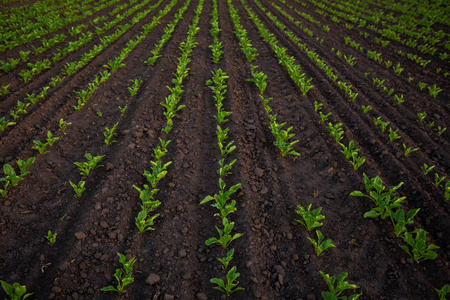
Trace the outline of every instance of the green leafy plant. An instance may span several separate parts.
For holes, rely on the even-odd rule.
[[[223,218],[222,219],[222,223],[224,227],[223,230],[222,230],[216,226],[216,228],[219,234],[219,240],[215,237],[209,238],[209,239],[205,241],[205,244],[209,246],[210,245],[216,243],[221,245],[223,249],[226,249],[231,242],[236,239],[244,235],[240,233],[237,233],[231,236],[231,232],[234,227],[234,222],[229,222],[229,220],[225,217]]]
[[[56,141],[60,139],[59,137],[53,137],[53,135],[49,130],[47,133],[47,137],[46,142],[47,140],[47,145],[51,147],[54,143]]]
[[[119,123],[117,123],[119,122],[115,123],[113,127],[110,130],[107,126],[105,129],[105,132],[103,132],[105,138],[104,141],[107,146],[111,145],[112,143],[117,142],[116,140],[112,140],[115,135],[117,135],[115,132],[116,128]]]
[[[437,187],[442,187],[441,182],[442,184],[442,182],[445,178],[445,176],[442,176],[442,177],[438,175],[440,174],[436,173],[435,174],[435,182],[432,184],[435,185]]]
[[[140,212],[139,211],[138,217],[135,218],[135,223],[138,228],[140,233],[151,230],[156,230],[152,227],[154,224],[154,219],[160,215],[158,214],[153,215],[149,217],[148,216],[148,212],[144,210]]]
[[[133,186],[139,193],[140,200],[142,201],[141,207],[142,211],[146,211],[148,212],[152,211],[158,207],[161,203],[160,201],[156,200],[153,199],[155,193],[159,191],[158,189],[152,189],[151,191],[148,185],[144,185],[144,189],[142,189],[134,185]]]
[[[12,187],[16,186],[18,183],[19,182],[24,179],[23,176],[19,175],[17,175],[13,167],[9,164],[5,164],[3,167],[4,174],[7,176],[3,178],[0,178],[0,181],[7,181],[11,183]]]
[[[450,180],[448,181],[447,181],[444,188],[445,196],[445,200],[448,201],[450,200]]]
[[[420,90],[423,90],[427,85],[427,83],[423,82],[419,82],[419,85],[418,83]]]
[[[382,181],[379,176],[373,177],[371,180],[364,172],[363,179],[367,195],[360,191],[354,191],[349,195],[354,196],[359,196],[366,197],[372,200],[377,207],[373,208],[368,212],[364,213],[364,218],[375,218],[380,217],[384,219],[389,216],[393,209],[401,207],[401,203],[407,198],[405,197],[399,197],[394,193],[404,184],[401,181],[398,185],[391,187],[386,191]]]
[[[4,131],[5,128],[9,126],[12,126],[16,124],[15,122],[11,122],[5,119],[5,117],[1,117],[0,120],[0,132]]]
[[[362,105],[361,108],[363,109],[364,113],[366,113],[372,109],[373,108],[369,105],[366,106]]]
[[[222,178],[219,178],[219,186],[220,190],[219,194],[215,194],[214,196],[207,195],[199,204],[204,204],[213,200],[216,202],[211,205],[216,208],[221,212],[219,214],[215,214],[215,216],[220,216],[223,220],[227,215],[236,211],[235,204],[236,206],[236,200],[230,200],[231,195],[235,193],[241,187],[240,183],[232,186],[229,190],[225,190],[226,185]]]
[[[401,138],[401,136],[397,134],[397,133],[399,129],[398,129],[394,131],[390,126],[389,131],[389,138],[391,142],[395,142],[394,141]]]
[[[403,209],[399,209],[394,212],[390,211],[390,217],[394,228],[395,236],[400,237],[405,233],[403,232],[407,232],[406,225],[411,225],[414,223],[413,218],[418,212],[421,209],[413,209],[407,212],[406,217]]]
[[[318,103],[316,100],[314,103],[314,107],[316,112],[321,110],[323,106],[323,105],[322,103]]]
[[[352,161],[350,161],[354,170],[356,170],[360,167],[365,163],[365,157],[354,155],[352,157]]]
[[[418,112],[417,114],[418,118],[418,122],[423,122],[426,116],[426,112]]]
[[[156,160],[158,160],[168,152],[167,147],[171,140],[166,141],[159,138],[160,142],[160,145],[159,145],[153,149],[154,153],[155,154],[153,154]]]
[[[426,164],[424,164],[421,168],[424,174],[425,175],[426,175],[434,168],[435,168],[434,164],[433,166],[429,166]]]
[[[258,88],[261,94],[263,94],[267,86],[267,81],[266,83],[267,75],[262,72],[257,72],[254,70],[258,67],[254,65],[251,65],[251,73],[253,77],[254,78],[249,78],[245,80],[250,81],[254,83]]]
[[[125,255],[121,254],[122,253],[117,253],[119,257],[119,262],[122,264],[123,268],[116,269],[114,276],[115,277],[117,281],[117,286],[115,287],[111,286],[104,287],[99,290],[104,291],[112,291],[117,292],[121,294],[127,292],[123,289],[126,288],[124,287],[134,282],[134,277],[133,279],[132,274],[133,266],[136,261],[137,260],[133,257],[129,260],[126,259]]]
[[[126,104],[123,108],[120,106],[118,106],[120,113],[121,111],[121,116],[123,116],[128,106]]]
[[[16,162],[20,170],[21,175],[19,176],[25,176],[25,175],[30,173],[28,170],[29,167],[35,162],[36,158],[37,157],[30,157],[25,161],[21,159],[17,160]]]
[[[56,242],[56,238],[57,234],[56,232],[54,233],[50,232],[52,231],[50,229],[45,237],[48,240],[49,244],[54,244]]]
[[[80,172],[80,175],[87,176],[85,177],[89,176],[90,171],[96,168],[104,166],[102,165],[97,165],[100,160],[104,157],[104,155],[100,156],[95,156],[95,157],[88,153],[86,153],[85,156],[88,161],[86,162],[74,162],[74,163],[78,168]]]
[[[340,151],[345,155],[346,159],[349,159],[357,155],[360,150],[361,149],[354,149],[354,142],[352,139],[349,143],[349,146],[347,147],[344,145],[340,143],[338,144],[344,149]]]
[[[438,126],[438,135],[440,136],[445,132],[447,128],[443,128],[440,126]]]
[[[11,285],[7,283],[4,281],[0,280],[2,288],[10,299],[13,300],[24,300],[33,295],[33,293],[26,293],[26,286],[23,286],[18,283],[17,282]]]
[[[340,299],[345,300],[354,300],[363,294],[362,293],[358,294],[354,294],[347,297],[345,296],[340,296],[342,292],[348,289],[357,289],[360,287],[354,284],[351,284],[343,280],[348,276],[348,272],[344,272],[337,276],[330,276],[321,271],[319,271],[322,276],[326,282],[328,286],[329,292],[322,291],[321,295],[322,295],[325,300],[336,300]]]
[[[231,171],[230,171],[233,165],[236,161],[236,159],[232,160],[230,163],[226,164],[224,163],[225,159],[224,158],[219,161],[220,168],[217,171],[217,173],[221,176],[226,176],[232,174]]]
[[[139,89],[141,84],[142,84],[142,80],[140,79],[135,79],[133,80],[129,80],[132,82],[132,86],[130,87],[128,87],[128,89],[131,95],[132,96],[136,95]]]
[[[404,95],[399,95],[395,94],[394,97],[394,98],[397,102],[399,104],[403,103],[405,100],[403,99]]]
[[[32,149],[38,150],[40,154],[44,154],[49,152],[50,151],[45,151],[45,149],[47,145],[47,143],[42,143],[42,142],[37,140],[33,140],[33,144]]]
[[[82,193],[85,189],[85,181],[79,181],[79,183],[77,184],[75,184],[70,181],[69,182],[69,183],[72,187],[74,190],[76,194],[75,197],[81,198]]]
[[[155,162],[151,160],[151,172],[147,170],[145,170],[143,175],[151,185],[153,189],[154,188],[155,188],[157,184],[160,180],[166,176],[167,172],[166,170],[168,166],[172,163],[171,161],[164,164],[159,160]]]
[[[62,119],[60,119],[59,122],[59,127],[60,131],[64,133],[65,134],[66,134],[65,131],[69,125],[70,126],[72,124],[71,122],[67,122]]]
[[[428,86],[429,91],[430,95],[434,97],[435,99],[437,96],[439,92],[444,91],[435,84],[432,86]]]
[[[313,239],[308,237],[308,239],[313,245],[315,249],[315,253],[317,257],[318,256],[322,255],[325,250],[332,247],[336,247],[333,243],[332,245],[332,240],[330,239],[323,241],[324,238],[322,234],[319,230],[316,230],[317,238],[318,236],[318,240],[317,242]]]
[[[432,250],[435,250],[441,248],[433,244],[429,245],[426,244],[426,236],[427,232],[422,229],[416,229],[411,232],[405,232],[403,239],[408,245],[400,245],[401,248],[406,252],[413,258],[415,262],[418,262],[426,260],[433,260],[437,257],[437,253]],[[413,236],[415,233],[415,239]],[[411,247],[411,250],[407,247]]]
[[[320,207],[316,209],[311,211],[310,209],[311,209],[312,204],[309,204],[306,208],[306,209],[300,205],[298,205],[297,209],[295,212],[299,215],[300,215],[302,219],[296,220],[294,221],[296,221],[304,226],[309,231],[317,227],[319,227],[323,225],[324,224],[317,221],[324,219],[326,217],[320,214],[322,207]]]
[[[409,147],[408,147],[404,144],[403,143],[403,147],[405,154],[405,156],[408,156],[413,152],[418,150],[418,148],[411,149],[413,148]]]
[[[227,281],[226,285],[223,280],[218,278],[211,278],[210,282],[217,285],[213,288],[219,290],[224,293],[228,296],[234,292],[241,290],[246,290],[243,288],[238,286],[239,282],[235,280],[241,275],[235,271],[237,270],[236,266],[233,266],[228,272],[226,277]]]
[[[233,259],[234,252],[234,248],[228,251],[226,256],[222,258],[217,258],[222,264],[222,269],[224,270],[228,269],[229,262]]]
[[[438,294],[440,300],[447,300],[446,295],[450,293],[450,285],[448,284],[444,285],[439,291],[436,287],[435,289]]]

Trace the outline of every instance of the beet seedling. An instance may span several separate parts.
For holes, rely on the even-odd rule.
[[[125,293],[124,287],[134,282],[134,278],[132,276],[132,272],[133,266],[136,261],[134,257],[127,261],[125,256],[123,254],[117,253],[119,257],[119,262],[123,265],[123,269],[116,269],[114,276],[116,278],[117,282],[118,283],[116,288],[112,286],[108,286],[100,289],[102,290],[100,291],[114,291],[120,293]]]
[[[133,186],[139,193],[139,197],[142,202],[141,208],[144,212],[145,211],[149,212],[157,208],[161,203],[161,202],[157,200],[153,200],[153,197],[155,193],[159,191],[158,189],[154,189],[150,190],[148,185],[144,185],[144,189],[140,189],[140,188],[134,185]]]
[[[438,294],[440,300],[447,300],[446,295],[450,293],[450,285],[448,284],[444,285],[439,291],[436,287],[435,289]]]
[[[352,161],[349,162],[352,164],[354,170],[356,170],[365,163],[365,157],[354,155],[352,157]]]
[[[423,112],[422,113],[420,112],[417,113],[418,118],[418,122],[423,122],[426,116],[426,112],[425,111]]]
[[[418,150],[418,148],[414,148],[414,149],[410,147],[408,147],[404,144],[403,143],[403,147],[405,154],[405,156],[408,156],[413,152]]]
[[[87,176],[85,177],[89,176],[90,171],[96,168],[104,166],[102,165],[97,165],[100,160],[104,157],[104,155],[100,156],[96,156],[94,157],[90,154],[88,153],[84,155],[88,161],[86,162],[74,162],[75,165],[78,166],[79,172],[80,170],[80,175]]]
[[[49,244],[54,244],[56,242],[56,238],[57,234],[56,232],[54,233],[50,232],[52,231],[50,229],[45,237],[48,240]]]
[[[441,182],[442,184],[442,182],[445,178],[445,176],[440,177],[437,172],[436,174],[435,172],[435,182],[432,184],[435,185],[437,187],[442,187]]]
[[[76,195],[73,196],[76,197],[81,198],[82,193],[85,189],[85,181],[79,181],[79,183],[77,184],[75,184],[70,181],[69,182],[69,183],[73,188],[76,194]]]
[[[219,229],[216,225],[216,228],[219,234],[219,240],[215,237],[209,238],[209,239],[205,241],[205,244],[209,246],[210,245],[216,243],[221,245],[223,249],[226,249],[231,242],[236,239],[244,235],[240,233],[236,233],[232,237],[231,232],[234,227],[235,222],[229,222],[227,218],[225,216],[222,220],[223,226],[224,226],[223,230]]]
[[[16,162],[20,170],[21,175],[19,176],[25,176],[25,175],[30,173],[28,170],[29,167],[35,162],[36,158],[37,157],[30,157],[25,161],[21,159],[17,160]]]
[[[295,212],[302,217],[302,219],[296,220],[294,221],[296,221],[304,226],[309,231],[317,227],[319,227],[323,225],[324,224],[317,221],[324,219],[326,217],[320,214],[322,207],[320,207],[316,209],[311,211],[310,209],[311,209],[312,204],[309,204],[306,208],[305,210],[300,204]]]
[[[132,86],[130,87],[128,87],[128,89],[131,95],[132,96],[136,95],[139,89],[141,84],[142,84],[142,80],[140,79],[135,79],[133,80],[129,80],[132,82]]]
[[[120,113],[121,111],[121,116],[123,116],[128,106],[126,104],[123,108],[120,106],[118,106]]]
[[[220,167],[218,171],[217,169],[217,173],[221,176],[226,176],[232,174],[230,171],[232,167],[232,166],[236,161],[236,159],[227,164],[224,163],[225,159],[224,158],[219,161],[219,163]]]
[[[135,218],[135,223],[138,228],[140,233],[151,230],[155,230],[156,229],[152,227],[150,227],[154,225],[154,219],[158,217],[159,215],[160,214],[156,214],[147,218],[148,216],[148,214],[146,210],[139,212],[138,217]]]
[[[62,119],[60,119],[59,123],[59,127],[60,131],[64,133],[65,134],[66,134],[65,131],[66,130],[68,126],[72,124],[71,122],[67,122]]]
[[[385,188],[382,181],[380,177],[377,176],[371,179],[370,180],[364,172],[363,176],[363,180],[366,188],[367,195],[360,191],[354,191],[349,194],[352,196],[359,196],[366,197],[372,200],[377,206],[364,214],[364,218],[375,218],[380,217],[384,219],[391,213],[393,209],[401,207],[401,204],[406,197],[396,197],[395,191],[400,188],[404,184],[401,181],[397,186],[391,187],[385,193]]]
[[[448,201],[450,200],[450,180],[448,181],[447,181],[444,188],[445,196],[445,200]]]
[[[216,258],[223,264],[222,269],[225,270],[228,268],[229,262],[233,259],[234,249],[234,248],[227,252],[227,254],[226,257],[220,258]]]
[[[321,110],[323,106],[323,105],[322,103],[318,103],[316,100],[314,103],[314,108],[316,112]]]
[[[161,179],[165,177],[167,173],[166,169],[172,162],[170,161],[163,165],[161,161],[157,160],[159,161],[155,162],[151,161],[152,168],[152,172],[145,170],[143,175],[151,185],[153,189],[154,188],[155,188],[157,184]]]
[[[360,287],[354,284],[351,284],[343,280],[348,276],[348,272],[344,272],[337,276],[330,276],[321,271],[319,271],[322,276],[326,282],[330,291],[328,292],[322,291],[321,295],[322,295],[325,300],[332,300],[343,299],[354,300],[363,294],[362,293],[358,294],[354,294],[347,297],[341,296],[342,292],[348,289],[357,289]]]
[[[407,245],[400,245],[401,248],[406,252],[418,263],[425,260],[433,260],[438,256],[433,250],[441,248],[433,244],[429,245],[426,244],[426,236],[427,232],[422,229],[416,229],[411,232],[405,232],[403,239],[407,244]],[[411,250],[408,248],[408,244],[411,248]],[[415,239],[413,236],[415,233]]]
[[[404,232],[407,232],[406,225],[411,225],[414,223],[413,218],[418,212],[420,208],[416,209],[413,209],[407,212],[406,217],[403,209],[398,209],[398,210],[394,212],[390,211],[390,216],[392,223],[394,227],[395,234],[398,238],[402,236]]]
[[[438,126],[438,135],[440,136],[445,132],[447,128],[443,128],[440,126]]]
[[[219,178],[219,184],[220,190],[219,194],[215,194],[214,196],[207,195],[200,203],[200,205],[206,203],[215,199],[215,203],[211,205],[219,210],[221,214],[215,214],[215,216],[220,216],[223,220],[227,215],[236,211],[235,204],[236,206],[236,201],[232,200],[229,202],[231,195],[235,193],[241,186],[240,183],[233,186],[227,191],[225,189],[226,185],[222,178]]]
[[[358,152],[362,149],[353,149],[354,147],[354,142],[352,139],[349,143],[348,149],[344,144],[340,143],[339,144],[342,148],[341,152],[345,155],[346,159],[349,159],[355,156],[357,156]]]
[[[167,147],[171,140],[167,141],[165,141],[160,138],[159,137],[160,143],[162,145],[159,145],[155,148],[153,149],[154,153],[154,156],[156,160],[158,160],[168,152]]]
[[[401,136],[397,134],[397,133],[399,129],[398,129],[394,131],[390,126],[389,131],[389,138],[391,142],[395,142],[394,141],[401,138]]]
[[[113,143],[118,141],[114,140],[110,140],[118,133],[115,133],[116,128],[119,123],[115,123],[113,127],[110,130],[107,126],[105,129],[105,132],[103,132],[105,138],[104,141],[107,146],[111,145]]]
[[[424,164],[421,168],[424,174],[425,175],[426,175],[434,168],[435,168],[434,164],[433,166],[429,166],[426,164]]]
[[[369,105],[366,106],[362,105],[361,108],[363,109],[364,113],[366,113],[372,109],[373,108]]]
[[[0,178],[0,181],[6,181],[11,183],[12,187],[16,186],[17,185],[19,181],[24,180],[23,175],[17,175],[13,167],[9,164],[5,164],[3,167],[4,174],[8,176],[5,177],[3,178]]]
[[[260,92],[260,94],[263,94],[267,86],[267,81],[266,83],[267,75],[262,72],[256,72],[255,69],[259,66],[251,65],[251,73],[253,77],[254,78],[249,78],[245,80],[248,81],[255,83],[255,84],[258,88]]]
[[[313,245],[315,249],[315,253],[317,257],[318,257],[324,253],[322,252],[329,248],[333,247],[337,247],[333,244],[332,245],[332,240],[330,239],[323,241],[324,238],[322,234],[319,230],[316,230],[317,238],[318,236],[318,240],[317,242],[313,239],[308,237],[308,239]]]
[[[1,117],[3,118],[0,118],[0,132],[2,132],[6,127],[15,125],[16,124],[15,122],[11,122],[5,119],[5,117]]]
[[[245,290],[244,288],[240,287],[238,287],[239,282],[235,281],[240,275],[241,274],[236,272],[237,268],[235,266],[231,268],[227,274],[227,284],[225,284],[223,280],[218,278],[214,278],[210,279],[210,283],[218,285],[212,288],[219,290],[224,293],[228,296],[232,293],[239,290]]]
[[[18,283],[17,282],[11,285],[7,283],[4,281],[0,280],[2,288],[10,299],[13,300],[24,300],[34,294],[30,293],[26,294],[26,286],[22,286]]]

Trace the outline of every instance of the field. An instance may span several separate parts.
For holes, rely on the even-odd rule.
[[[32,299],[226,299],[226,291],[217,289],[224,279],[230,299],[306,299],[357,299],[403,299],[445,299],[445,286],[450,284],[450,129],[450,79],[450,3],[444,1],[354,0],[105,0],[51,1],[1,0],[0,21],[0,168],[0,280],[25,286]],[[347,290],[333,293],[324,278],[346,273]],[[321,252],[312,245],[321,233],[330,247]],[[102,291],[107,286],[124,292]],[[8,297],[2,289],[0,298]]]

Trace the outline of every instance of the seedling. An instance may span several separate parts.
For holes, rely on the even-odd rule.
[[[316,100],[314,103],[315,110],[316,112],[321,110],[323,106],[323,105],[322,103],[318,103]]]
[[[152,211],[158,207],[161,203],[161,202],[157,200],[153,200],[153,197],[155,193],[159,191],[158,189],[154,189],[150,190],[148,185],[144,185],[144,189],[140,189],[140,188],[134,185],[133,186],[139,193],[140,200],[142,201],[141,209],[148,212]]]
[[[448,201],[450,200],[450,180],[448,181],[447,181],[444,188],[445,196],[445,200]]]
[[[395,142],[394,141],[401,138],[401,136],[397,134],[397,133],[399,129],[398,129],[394,131],[390,126],[389,131],[389,138],[391,142]]]
[[[64,133],[65,134],[66,134],[65,131],[69,125],[70,126],[72,124],[71,122],[67,122],[62,119],[60,119],[59,123],[59,127],[60,131]]]
[[[234,292],[241,290],[246,290],[243,288],[238,286],[239,282],[235,281],[240,275],[241,274],[236,272],[236,265],[229,270],[226,277],[227,281],[226,285],[223,280],[218,278],[212,278],[209,282],[218,285],[212,288],[219,290],[224,293],[228,296]]]
[[[438,135],[440,136],[445,132],[447,128],[443,128],[440,126],[438,126]]]
[[[49,244],[54,244],[56,242],[56,238],[57,234],[56,232],[54,233],[50,232],[52,231],[50,229],[45,237],[48,240]]]
[[[353,157],[353,156],[357,156],[357,155],[360,150],[361,149],[353,149],[354,147],[354,142],[352,139],[349,143],[349,144],[348,148],[344,145],[340,143],[338,144],[344,149],[340,151],[345,155],[346,159],[349,159]]]
[[[407,233],[406,225],[411,225],[414,223],[413,218],[418,212],[420,208],[416,209],[413,209],[407,212],[406,217],[403,209],[398,209],[398,210],[394,212],[390,212],[390,216],[392,223],[394,227],[395,234],[397,237],[401,237],[406,231]]]
[[[429,91],[430,95],[434,97],[435,98],[436,98],[438,93],[439,93],[443,90],[434,84],[433,86],[428,86]]]
[[[26,286],[22,286],[18,283],[17,282],[11,285],[7,283],[4,281],[0,280],[2,288],[10,299],[13,300],[24,300],[34,294],[30,293],[26,294]]]
[[[234,194],[242,185],[239,183],[233,186],[227,191],[225,189],[226,185],[222,178],[219,178],[219,184],[220,190],[219,194],[215,194],[214,196],[207,195],[199,204],[203,204],[213,200],[215,200],[215,203],[211,205],[219,210],[221,214],[215,214],[215,216],[220,216],[223,220],[227,215],[236,211],[235,204],[236,206],[236,201],[234,200],[229,201],[232,194]]]
[[[91,154],[88,153],[84,155],[88,161],[86,162],[74,162],[75,165],[78,166],[79,172],[80,170],[80,175],[87,176],[85,177],[89,176],[90,171],[96,168],[104,166],[102,165],[97,165],[100,160],[104,157],[104,155],[100,156],[93,157]]]
[[[403,103],[405,100],[403,98],[404,95],[402,94],[403,95],[399,95],[395,94],[394,97],[394,98],[397,102],[399,104]]]
[[[123,116],[128,106],[126,104],[123,108],[120,106],[118,106],[120,113],[121,111],[121,116]]]
[[[433,166],[429,166],[426,164],[424,164],[421,168],[424,174],[425,175],[426,175],[434,168],[435,168],[434,164]]]
[[[317,242],[313,239],[308,237],[308,239],[313,245],[315,249],[315,253],[317,257],[318,257],[323,254],[323,252],[327,249],[332,247],[336,247],[333,243],[332,245],[332,240],[330,239],[323,241],[324,238],[322,234],[319,230],[316,230],[317,238],[318,236],[318,240]]]
[[[74,197],[82,198],[81,197],[82,193],[85,189],[85,181],[79,181],[79,183],[77,185],[69,181],[69,183],[73,188],[76,194]]]
[[[405,156],[409,156],[411,153],[418,150],[418,148],[411,149],[413,148],[409,147],[406,147],[405,143],[404,145],[403,143],[403,147],[405,154]]]
[[[0,195],[4,198],[6,197],[7,193],[7,189],[10,183],[10,181],[6,181],[3,188],[4,189],[0,189]],[[0,178],[0,181],[4,181],[7,179],[5,178]]]
[[[21,175],[19,176],[25,176],[25,175],[30,173],[28,170],[29,166],[35,162],[36,158],[37,157],[30,157],[25,161],[21,159],[17,160],[16,162],[20,170]]]
[[[433,244],[429,245],[426,244],[426,236],[427,232],[422,229],[416,229],[411,232],[405,232],[403,239],[407,244],[407,245],[399,245],[404,250],[413,258],[415,262],[419,263],[420,261],[429,260],[433,260],[438,256],[433,250],[441,248]],[[407,246],[411,247],[411,251]],[[415,239],[413,236],[415,233]]]
[[[426,116],[426,112],[418,112],[417,114],[418,118],[418,122],[423,122]]]
[[[419,82],[419,85],[418,83],[420,90],[423,90],[427,85],[427,83],[423,82]]]
[[[450,285],[448,284],[444,285],[439,291],[436,287],[435,289],[438,294],[440,300],[447,300],[446,295],[450,293]]]
[[[154,188],[155,188],[157,184],[161,179],[165,177],[167,173],[166,169],[172,162],[170,161],[163,165],[161,161],[159,160],[155,162],[151,160],[151,165],[152,172],[145,170],[143,175],[151,185],[153,189]]]
[[[328,117],[332,114],[331,112],[327,114],[324,114],[320,111],[319,110],[319,114],[321,118],[321,121],[325,123],[327,120],[328,122]]]
[[[226,257],[221,258],[217,258],[222,264],[222,269],[225,270],[228,268],[229,262],[233,259],[234,249],[234,248],[227,252],[227,254]]]
[[[11,183],[12,187],[16,186],[18,183],[19,182],[24,179],[23,176],[24,175],[17,175],[13,167],[9,164],[5,164],[3,167],[4,174],[7,176],[3,178],[0,178],[0,181],[7,181]]]
[[[395,191],[400,188],[403,184],[401,181],[397,186],[390,187],[385,193],[385,188],[382,181],[380,177],[376,176],[371,179],[364,173],[363,175],[363,179],[367,195],[360,191],[354,191],[349,195],[354,196],[361,196],[366,197],[372,200],[377,207],[371,209],[371,211],[364,213],[364,218],[375,218],[380,217],[384,219],[389,216],[393,209],[401,207],[401,204],[406,197],[397,197]]]
[[[209,246],[210,245],[216,243],[221,245],[223,249],[226,249],[232,241],[244,235],[240,233],[237,233],[231,236],[231,232],[234,227],[234,222],[229,222],[227,218],[225,216],[222,220],[222,223],[224,227],[223,230],[219,229],[216,225],[216,228],[219,234],[219,238],[218,240],[215,236],[205,241],[205,244]]]
[[[435,172],[435,182],[432,184],[435,185],[437,187],[442,187],[441,182],[442,184],[442,182],[445,178],[445,176],[440,177],[437,172],[436,174]]]
[[[148,214],[146,210],[139,212],[138,217],[135,218],[135,223],[138,228],[140,233],[151,230],[155,230],[156,229],[152,227],[150,227],[154,225],[154,219],[160,215],[158,214],[156,214],[147,218],[148,216]]]
[[[353,155],[352,157],[352,161],[349,162],[352,164],[354,170],[356,170],[361,166],[363,165],[365,161],[365,157],[358,157],[357,155]]]
[[[325,300],[332,300],[343,299],[354,300],[363,294],[362,293],[358,294],[354,294],[347,297],[343,296],[340,296],[343,291],[349,289],[357,289],[360,287],[354,284],[351,284],[343,280],[348,276],[348,272],[344,272],[337,276],[337,278],[334,276],[330,276],[321,271],[319,271],[322,276],[326,282],[330,291],[328,292],[322,291],[321,295],[322,295]]]
[[[310,204],[306,207],[306,211],[301,205],[297,205],[299,206],[295,212],[302,217],[302,219],[296,220],[294,221],[296,221],[304,226],[309,231],[317,227],[319,227],[323,225],[324,224],[317,221],[324,219],[326,217],[320,214],[322,207],[320,207],[316,209],[311,211],[310,209],[311,209],[312,204]]]
[[[100,110],[97,110],[96,113],[99,117],[102,117],[103,114],[102,113]]]
[[[162,145],[159,145],[155,148],[153,149],[154,153],[154,156],[156,160],[158,160],[168,152],[167,147],[167,146],[171,141],[172,140],[166,141],[165,141],[160,138],[159,137],[160,143]]]
[[[2,132],[6,127],[15,125],[16,124],[15,122],[11,122],[5,119],[5,117],[1,117],[0,120],[0,132]]]
[[[128,89],[131,95],[132,96],[136,95],[139,89],[141,84],[142,84],[142,80],[140,79],[135,79],[133,80],[129,80],[132,82],[132,86],[130,87],[128,87]]]
[[[364,113],[366,113],[372,109],[372,107],[370,105],[366,106],[362,105],[361,108],[363,109]]]
[[[105,129],[105,132],[103,132],[105,139],[105,144],[108,146],[115,142],[117,142],[116,140],[112,140],[115,135],[117,135],[115,132],[116,128],[119,123],[115,123],[113,127],[110,130],[107,126]]]
[[[55,141],[59,140],[59,137],[53,137],[53,135],[49,130],[47,133],[47,137],[46,142],[47,140],[47,145],[51,147]]]
[[[124,287],[134,282],[134,277],[133,279],[132,274],[133,264],[137,261],[134,257],[127,261],[125,256],[123,254],[117,253],[119,257],[119,261],[123,266],[122,270],[121,268],[117,269],[114,275],[117,281],[117,285],[116,287],[110,286],[106,286],[108,287],[101,288],[101,291],[113,291],[117,292],[121,294],[127,292],[123,289],[126,288]]]
[[[263,94],[266,88],[267,84],[266,79],[267,79],[267,75],[262,72],[257,72],[254,70],[258,67],[254,65],[251,65],[251,73],[253,77],[254,78],[250,78],[246,79],[246,81],[250,81],[255,83],[255,84],[258,88],[260,92],[260,94]]]
[[[429,127],[432,128],[434,127],[435,123],[435,121],[431,121],[433,122],[429,122]]]
[[[226,176],[232,174],[230,171],[232,167],[232,166],[236,161],[236,159],[232,160],[230,163],[226,164],[224,163],[225,159],[224,158],[219,161],[220,168],[217,171],[217,173],[221,176]]]
[[[0,95],[2,94],[5,95],[9,93],[9,90],[8,89],[11,84],[7,84],[9,85],[1,86]]]

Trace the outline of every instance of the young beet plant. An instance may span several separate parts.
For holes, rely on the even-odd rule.
[[[134,257],[129,260],[127,260],[125,256],[123,254],[117,253],[119,257],[119,262],[122,264],[123,268],[116,269],[114,276],[116,278],[117,282],[117,286],[116,287],[110,286],[112,285],[105,287],[101,288],[101,291],[111,291],[116,292],[120,294],[126,293],[125,289],[124,291],[125,286],[126,286],[134,282],[134,278],[132,276],[132,272],[133,266],[136,261]]]
[[[50,229],[45,237],[47,239],[49,244],[54,244],[56,242],[56,238],[57,234],[56,232],[54,233],[50,232],[52,231]]]
[[[301,216],[302,219],[296,220],[297,222],[301,224],[309,231],[317,227],[319,227],[323,225],[323,223],[317,221],[322,220],[326,217],[320,214],[322,207],[320,207],[316,209],[311,211],[310,209],[311,209],[312,204],[309,204],[306,208],[306,209],[299,205],[296,211],[297,214]]]
[[[336,247],[332,242],[331,238],[324,241],[323,240],[324,238],[322,234],[319,230],[316,230],[317,238],[318,236],[318,240],[317,242],[313,239],[308,237],[308,239],[313,245],[315,249],[315,253],[317,257],[318,256],[322,255],[325,250],[332,247]]]
[[[27,294],[26,286],[23,286],[18,283],[17,282],[13,284],[9,284],[4,281],[0,280],[1,285],[7,296],[12,300],[24,300],[28,298],[33,295],[33,293],[29,293]]]
[[[90,171],[96,168],[104,166],[102,165],[97,165],[98,163],[104,156],[95,156],[95,157],[88,153],[84,155],[86,156],[87,162],[75,162],[74,164],[79,167],[78,168],[80,172],[80,175],[87,176],[85,177],[89,176]]]
[[[119,122],[115,123],[113,127],[110,130],[107,126],[105,129],[105,132],[103,132],[105,138],[104,141],[107,146],[111,145],[113,143],[118,141],[114,140],[113,141],[114,136],[118,134],[116,133],[115,132],[116,128],[118,124],[118,123]]]
[[[340,296],[343,291],[350,289],[357,289],[360,287],[354,284],[351,284],[343,280],[348,276],[348,272],[344,272],[337,276],[337,277],[326,274],[320,270],[320,273],[326,282],[329,288],[329,292],[324,291],[321,293],[322,297],[326,300],[334,300],[343,299],[354,300],[359,298],[363,293],[358,294],[354,294],[349,296]]]
[[[76,195],[74,195],[74,197],[81,198],[81,196],[83,192],[85,189],[85,181],[79,181],[79,183],[77,184],[72,183],[74,182],[69,181],[69,183],[75,191]]]

